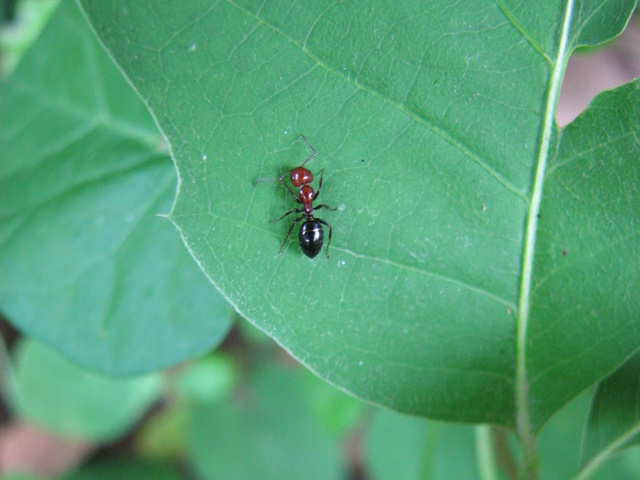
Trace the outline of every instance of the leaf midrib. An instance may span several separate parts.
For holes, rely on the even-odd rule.
[[[529,407],[529,387],[526,360],[527,333],[529,318],[537,226],[551,139],[555,122],[555,112],[560,90],[561,83],[570,50],[569,40],[574,0],[568,0],[566,6],[556,55],[548,87],[537,160],[536,160],[531,199],[527,213],[517,315],[516,376],[516,413],[517,425],[525,453],[525,468],[535,468],[535,452],[535,426],[531,424],[531,413]]]

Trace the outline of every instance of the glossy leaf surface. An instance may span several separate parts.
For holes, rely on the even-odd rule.
[[[200,266],[243,315],[284,345],[294,356],[323,377],[364,398],[403,411],[443,419],[528,425],[538,429],[561,405],[619,365],[640,341],[639,283],[637,206],[640,202],[638,188],[638,85],[632,84],[599,98],[593,108],[562,133],[554,127],[554,109],[567,57],[574,46],[601,43],[622,31],[636,2],[543,2],[539,3],[475,1],[453,7],[447,2],[187,2],[82,0],[82,4],[99,37],[147,103],[168,140],[181,178],[171,217]],[[289,224],[269,222],[296,205],[283,186],[253,181],[278,176],[310,155],[299,135],[304,133],[320,154],[307,166],[317,173],[325,168],[321,200],[339,210],[319,210],[317,215],[334,226],[329,260],[322,255],[311,261],[299,252],[294,235],[277,254]]]

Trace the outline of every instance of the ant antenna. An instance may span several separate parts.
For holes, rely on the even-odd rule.
[[[309,142],[304,135],[300,134],[299,138],[301,138],[313,152],[298,168],[303,167],[306,163],[314,158],[317,154],[316,150]],[[258,179],[253,182],[254,186],[262,182],[269,182],[278,183],[282,181],[285,176],[292,171],[286,171],[281,177],[276,179],[267,177]]]
[[[307,162],[311,160],[317,155],[317,151],[316,150],[309,142],[304,135],[301,134],[299,138],[303,138],[302,139],[308,146],[313,152],[300,166],[304,166]]]
[[[276,183],[280,180],[272,178],[264,177],[265,178],[260,178],[253,181],[254,188],[258,184],[262,182],[271,182]]]

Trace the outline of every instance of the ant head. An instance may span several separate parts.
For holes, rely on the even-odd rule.
[[[310,183],[313,181],[313,174],[307,169],[301,166],[290,171],[289,177],[292,185],[297,188]]]

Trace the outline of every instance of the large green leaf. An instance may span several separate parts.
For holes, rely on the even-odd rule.
[[[404,411],[437,418],[518,425],[530,452],[532,433],[561,405],[619,365],[640,343],[640,271],[637,267],[639,194],[638,189],[638,86],[634,84],[599,98],[597,106],[564,132],[556,131],[553,114],[570,49],[611,39],[624,28],[636,1],[464,2],[360,1],[356,2],[80,0],[96,32],[150,108],[170,143],[181,181],[172,216],[194,258],[238,310],[319,375],[364,398]],[[320,153],[308,166],[316,172],[325,168],[322,201],[339,209],[317,212],[334,227],[329,257],[305,258],[292,237],[277,254],[289,224],[271,222],[295,203],[281,185],[252,183],[298,165],[310,152],[297,135],[304,134]]]
[[[129,373],[150,370],[189,358],[215,346],[225,335],[230,324],[228,304],[209,284],[190,259],[171,223],[155,214],[169,212],[177,181],[164,142],[148,112],[96,40],[74,2],[64,2],[41,38],[0,92],[0,272],[0,308],[14,324],[82,363],[111,373]]]

